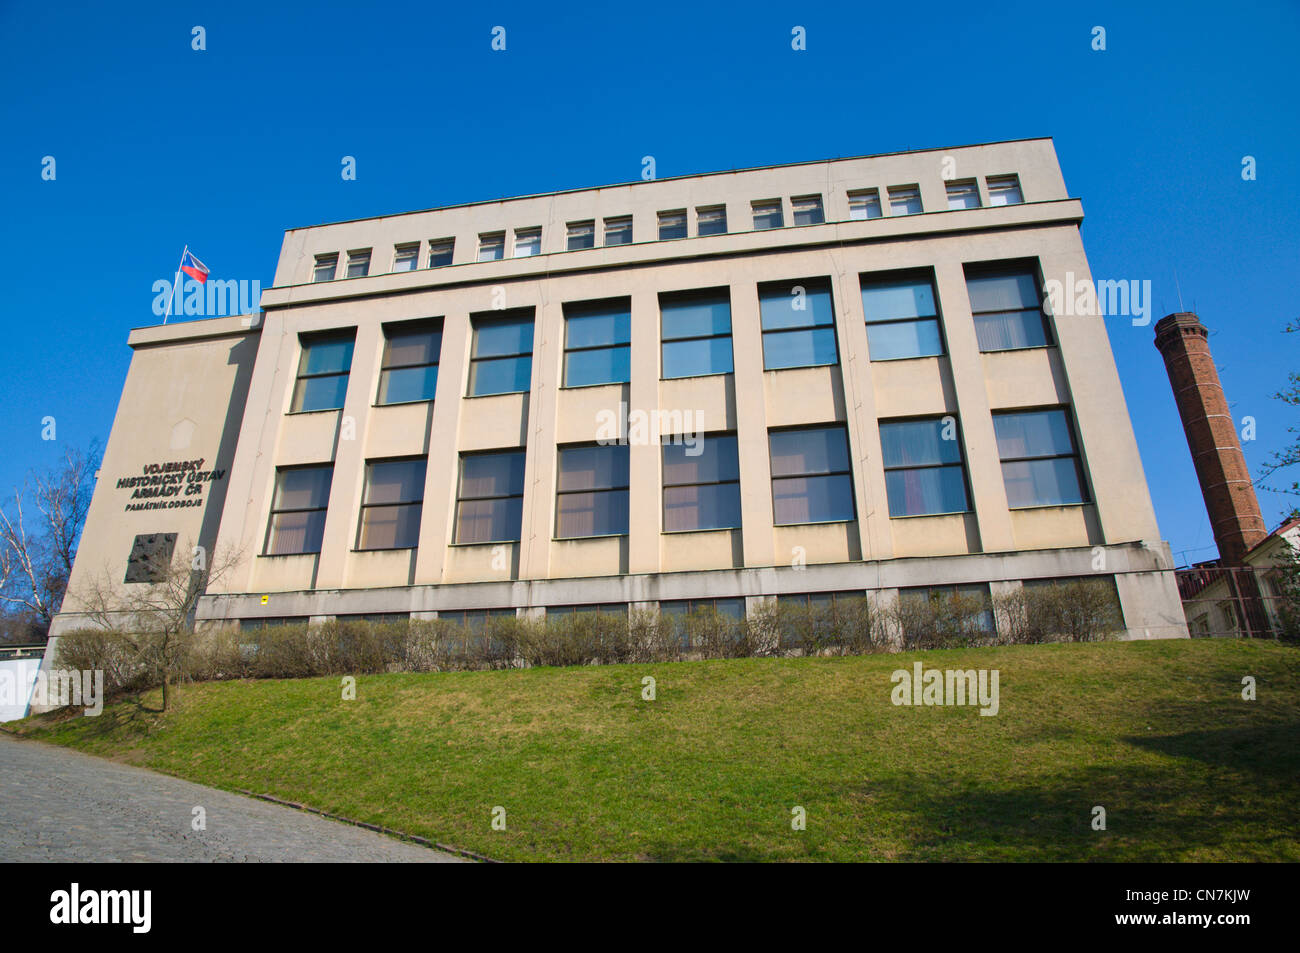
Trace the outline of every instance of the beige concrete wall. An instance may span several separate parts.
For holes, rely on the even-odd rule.
[[[55,635],[85,621],[77,615],[97,593],[126,605],[134,586],[123,581],[135,536],[158,533],[176,533],[174,561],[191,563],[193,547],[201,546],[211,562],[219,520],[232,478],[232,466],[259,338],[256,315],[183,322],[133,331],[127,340],[133,351],[114,424],[103,456],[63,609],[51,633]],[[175,501],[197,500],[202,505],[128,511],[126,506],[167,500],[133,498],[134,489],[119,487],[118,480],[142,476],[145,465],[201,460],[200,471],[223,470],[222,478],[203,482],[201,492],[166,498]]]

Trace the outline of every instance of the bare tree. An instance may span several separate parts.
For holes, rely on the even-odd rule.
[[[0,508],[0,602],[13,614],[25,615],[46,631],[61,604],[69,580],[80,536],[90,503],[101,455],[97,442],[92,442],[88,449],[68,448],[59,463],[44,470],[31,472],[22,488],[14,488],[12,505]]]
[[[198,599],[241,561],[241,555],[232,549],[210,556],[202,546],[192,546],[175,553],[147,557],[147,574],[152,581],[139,583],[119,583],[105,574],[78,588],[75,596],[79,610],[94,627],[112,632],[126,645],[133,669],[146,675],[149,683],[162,685],[162,711],[169,710],[173,682],[185,672],[185,655],[192,649]],[[84,633],[71,633],[73,639]]]

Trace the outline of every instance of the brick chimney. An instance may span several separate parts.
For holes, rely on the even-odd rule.
[[[1155,345],[1163,355],[1223,565],[1243,566],[1246,553],[1268,535],[1208,343],[1208,332],[1195,313],[1181,312],[1166,316],[1155,325]]]

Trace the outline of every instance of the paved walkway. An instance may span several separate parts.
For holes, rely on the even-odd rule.
[[[59,747],[13,738],[0,732],[0,862],[95,861],[302,862],[458,862],[461,858],[315,815],[210,788]],[[206,810],[206,831],[191,830],[192,809],[200,805]]]

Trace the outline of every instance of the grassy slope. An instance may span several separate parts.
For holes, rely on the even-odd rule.
[[[220,787],[269,793],[507,859],[800,860],[1300,860],[1297,796],[1300,776],[1300,652],[1273,644],[1202,640],[1000,648],[836,659],[755,659],[650,665],[360,677],[357,701],[341,701],[338,678],[186,685],[168,716],[145,715],[132,705],[113,705],[99,718],[31,719],[20,728],[27,734]],[[918,659],[929,668],[999,668],[1002,712],[981,718],[976,708],[894,707],[889,673]],[[508,830],[491,831],[488,815],[495,804],[507,808]],[[807,831],[791,831],[791,806],[807,808]],[[1092,806],[1106,807],[1108,831],[1090,830]],[[1258,679],[1258,701],[1240,698],[1242,676]],[[658,700],[641,700],[641,678],[657,678]]]

